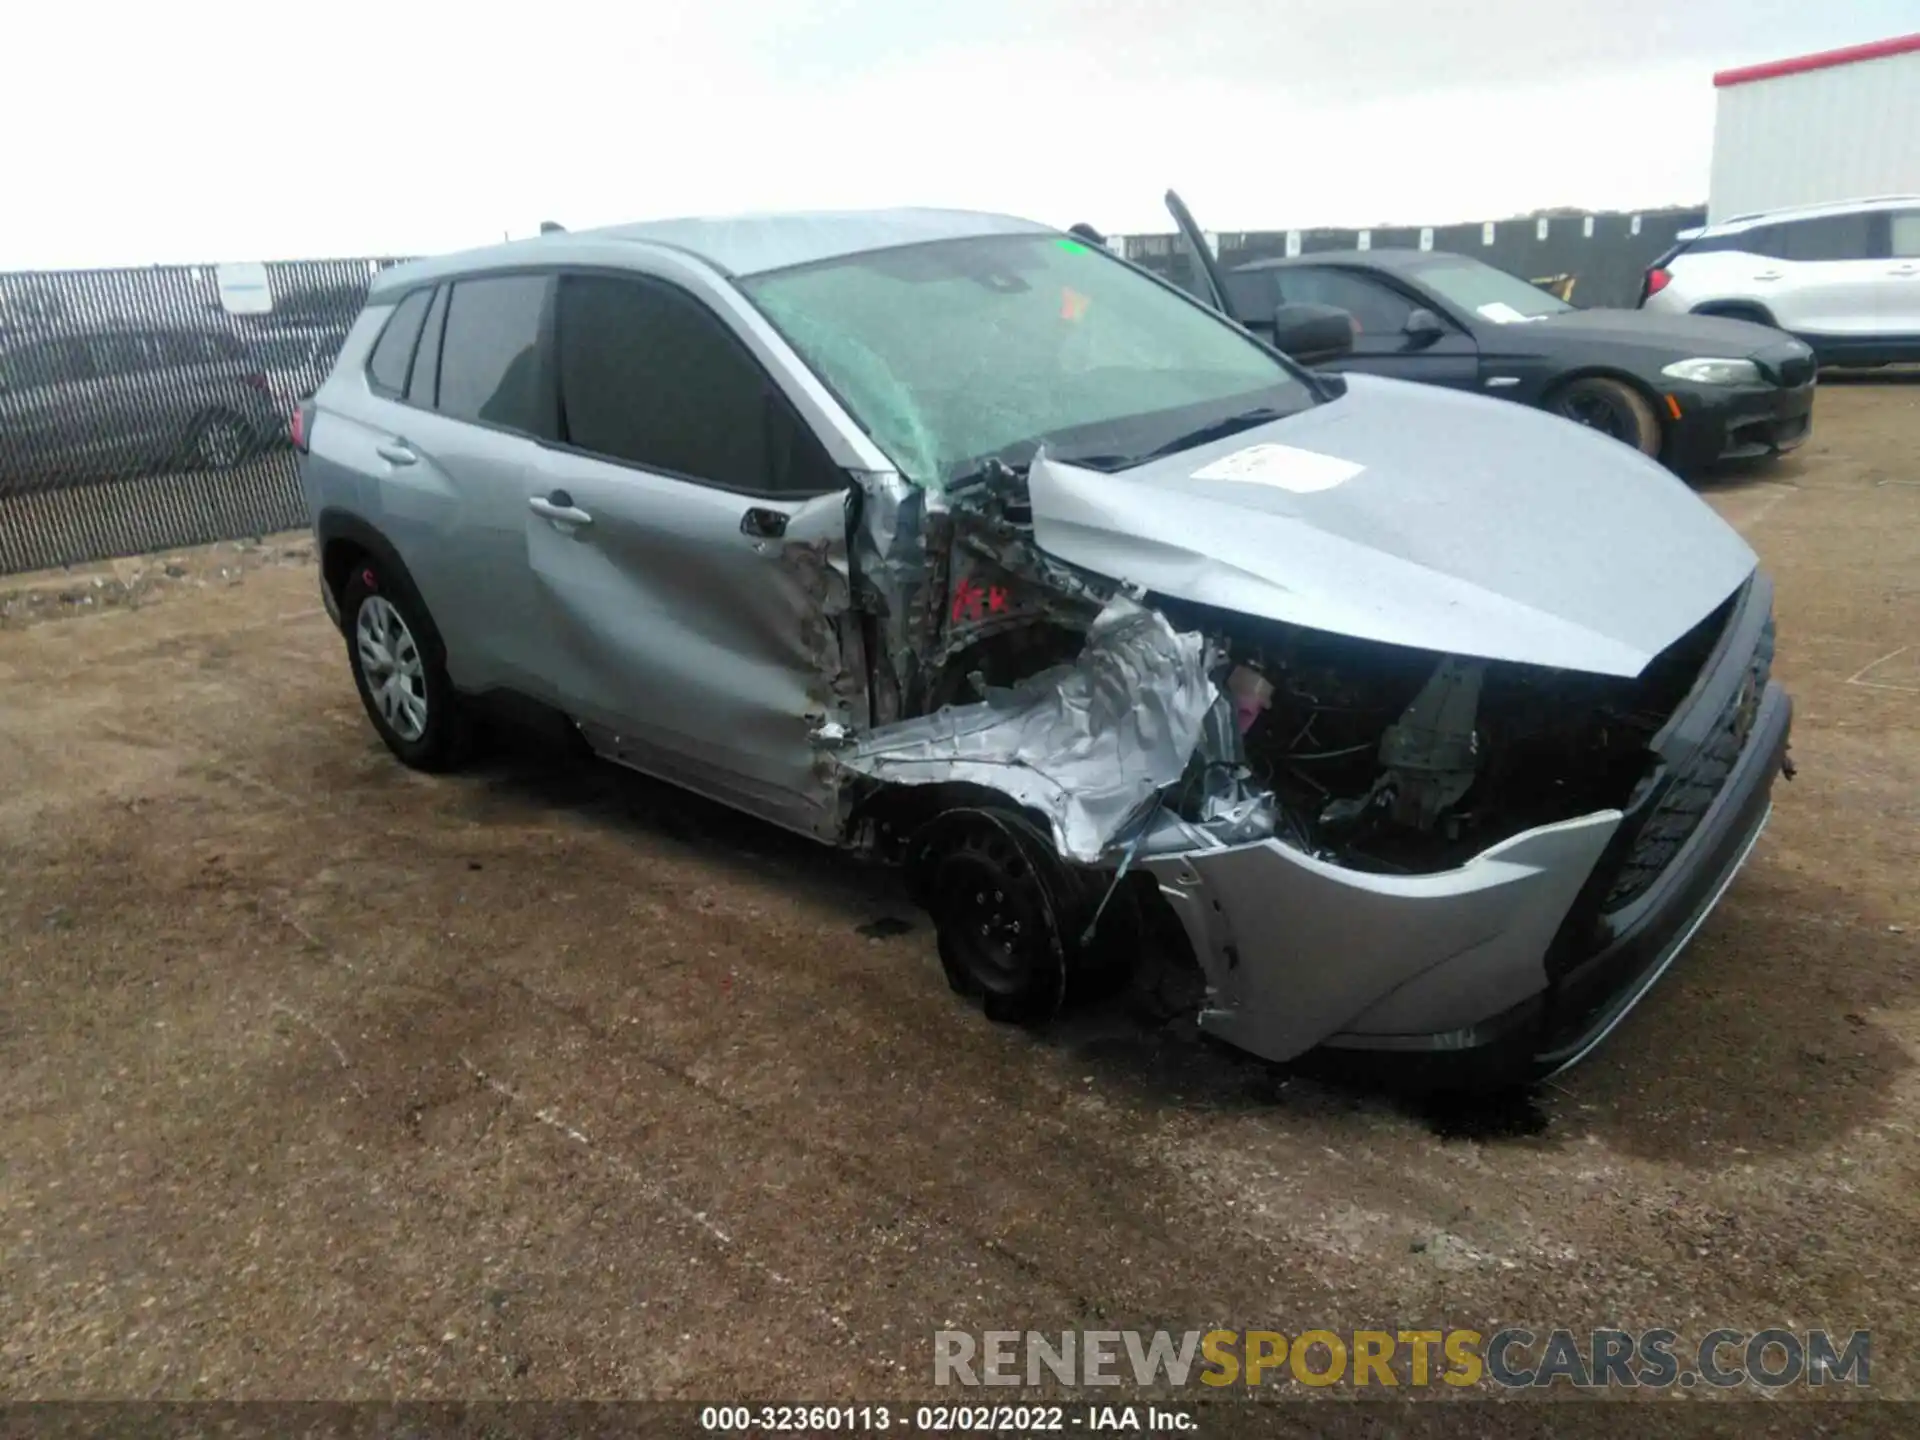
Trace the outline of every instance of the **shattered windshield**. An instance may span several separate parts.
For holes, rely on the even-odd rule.
[[[1521,323],[1568,311],[1574,308],[1541,288],[1487,264],[1464,257],[1451,257],[1419,266],[1417,279],[1453,305],[1495,323]]]
[[[1107,255],[1069,238],[1044,233],[969,238],[868,252],[745,279],[741,286],[909,479],[936,488],[971,473],[991,458],[1022,467],[1043,442],[1058,457],[1116,469],[1182,443],[1183,437],[1243,416],[1292,413],[1313,404],[1314,394],[1298,374],[1232,326]]]

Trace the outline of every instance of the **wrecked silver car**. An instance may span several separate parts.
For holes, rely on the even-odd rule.
[[[397,757],[424,770],[458,762],[480,706],[500,701],[553,718],[598,753],[808,835],[903,862],[936,924],[948,978],[999,1018],[1034,1023],[1124,977],[1158,936],[1191,971],[1201,1028],[1274,1062],[1341,1049],[1549,1073],[1590,1051],[1659,977],[1727,887],[1763,828],[1786,753],[1791,704],[1771,675],[1771,586],[1743,541],[1667,471],[1613,441],[1543,413],[1382,378],[1317,376],[1174,288],[1073,237],[1004,216],[907,210],[652,224],[566,234],[397,267],[379,276],[330,376],[294,422],[330,606],[371,721]]]

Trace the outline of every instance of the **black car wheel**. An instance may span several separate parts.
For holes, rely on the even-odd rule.
[[[1640,392],[1624,382],[1602,377],[1586,377],[1572,382],[1554,393],[1549,408],[1563,417],[1606,434],[1652,457],[1661,449],[1662,427],[1651,403]]]
[[[382,574],[370,560],[359,563],[346,585],[341,605],[343,627],[354,681],[371,722],[388,749],[407,766],[431,773],[455,768],[468,754],[470,729],[467,716],[447,674],[437,638],[423,606],[400,579]]]
[[[199,468],[213,470],[231,469],[246,458],[253,446],[253,436],[245,424],[233,415],[218,412],[205,416],[196,426],[190,448],[191,461]]]

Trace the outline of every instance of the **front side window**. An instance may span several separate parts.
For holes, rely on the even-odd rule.
[[[561,279],[556,338],[564,442],[603,457],[720,486],[756,493],[822,493],[839,485],[823,465],[811,464],[812,447],[801,448],[797,422],[775,395],[759,364],[702,304],[664,284],[616,276],[574,275]]]
[[[136,333],[94,335],[88,342],[94,372],[103,378],[129,376],[152,368],[147,338]]]
[[[1448,256],[1420,264],[1412,275],[1422,285],[1462,311],[1496,323],[1521,323],[1571,311],[1574,307],[1529,282],[1487,264],[1464,257]]]
[[[549,387],[542,372],[540,334],[550,281],[544,275],[512,275],[458,280],[452,286],[440,350],[438,409],[447,415],[540,436],[551,434]],[[428,296],[420,296],[423,319]]]
[[[377,389],[390,396],[398,395],[405,387],[413,354],[430,297],[430,291],[417,290],[404,297],[394,309],[368,360],[368,374]]]
[[[1061,235],[1021,234],[967,238],[868,252],[746,278],[742,288],[909,479],[937,488],[976,470],[989,458],[1024,466],[1043,443],[1056,456],[1123,469],[1208,424],[1258,410],[1289,414],[1314,404],[1314,393],[1299,374],[1232,324],[1101,252]]]
[[[1309,303],[1333,306],[1347,311],[1354,318],[1356,337],[1366,339],[1401,338],[1417,303],[1369,277],[1331,268],[1305,267],[1279,271],[1279,292],[1284,303]]]

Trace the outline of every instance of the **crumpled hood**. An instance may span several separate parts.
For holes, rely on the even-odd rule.
[[[1064,561],[1162,595],[1359,638],[1455,654],[1631,677],[1732,593],[1756,569],[1756,556],[1736,533],[1672,473],[1620,443],[1554,416],[1497,400],[1376,377],[1350,374],[1345,396],[1290,417],[1113,475],[1039,457],[1028,476],[1036,544]]]

